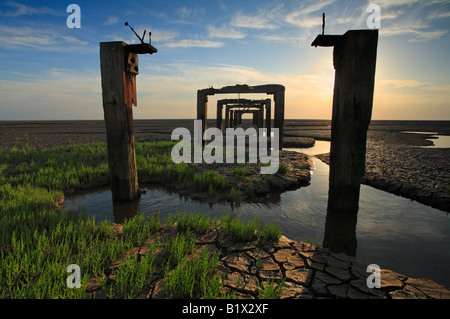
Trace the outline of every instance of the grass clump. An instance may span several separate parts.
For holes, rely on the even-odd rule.
[[[231,174],[237,177],[241,177],[249,175],[252,171],[252,168],[247,166],[240,166],[236,167],[231,170]]]
[[[168,253],[169,257],[167,264],[173,266],[177,265],[184,257],[191,253],[194,247],[195,243],[195,238],[192,233],[178,233],[176,237],[169,239],[167,245],[166,249]]]
[[[145,216],[138,213],[130,219],[126,219],[123,224],[123,236],[125,240],[130,242],[134,246],[138,246],[142,245],[144,239],[148,238],[153,232],[157,231],[160,227],[160,221],[159,214],[155,214],[151,216]]]
[[[289,172],[289,166],[287,164],[283,163],[280,162],[279,164],[278,173],[285,174],[288,172]]]
[[[222,281],[220,276],[217,272],[217,265],[219,258],[218,254],[211,255],[210,251],[207,249],[203,249],[200,254],[192,258],[184,257],[180,260],[175,269],[171,270],[168,266],[166,269],[165,282],[164,290],[166,298],[173,299],[188,299],[211,298],[219,297],[222,286]]]
[[[272,223],[265,225],[262,222],[261,224],[257,218],[250,219],[247,223],[241,221],[238,216],[232,216],[225,214],[220,218],[220,225],[221,231],[230,236],[237,241],[251,241],[260,239],[265,240],[278,240],[281,235],[280,227]]]
[[[155,267],[155,255],[154,253],[155,249],[153,246],[152,249],[144,255],[140,257],[138,253],[133,256],[128,256],[121,264],[115,272],[115,279],[110,288],[109,298],[130,299],[143,292],[146,287],[150,284]]]
[[[284,285],[285,279],[284,279],[280,281],[278,280],[269,280],[262,283],[260,288],[258,292],[258,297],[261,299],[280,299],[284,289]]]
[[[224,189],[228,187],[229,185],[227,178],[223,176],[215,171],[204,171],[206,172],[199,173],[195,175],[193,180],[194,188],[199,191],[210,191],[210,192]]]
[[[229,196],[233,199],[238,199],[242,194],[241,190],[232,188],[230,191]]]
[[[212,222],[210,218],[201,213],[197,214],[193,213],[182,213],[178,212],[174,215],[170,214],[167,222],[171,225],[176,222],[177,232],[191,232],[195,233],[202,234],[206,233],[212,226]]]

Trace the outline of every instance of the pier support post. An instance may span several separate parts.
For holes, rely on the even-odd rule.
[[[359,208],[360,187],[365,171],[365,163],[367,132],[372,113],[376,63],[378,36],[378,30],[351,30],[340,36],[319,35],[311,45],[316,46],[334,46],[333,54],[335,73],[335,83],[333,101],[331,136],[330,165],[328,206],[328,210],[338,211],[357,212]]]
[[[113,201],[131,201],[140,197],[136,165],[135,146],[132,105],[137,105],[136,78],[138,71],[138,54],[152,54],[157,52],[156,48],[146,43],[128,45],[121,41],[100,43],[100,58],[102,93],[104,116],[106,129],[109,170]]]
[[[129,92],[129,79],[126,74],[125,63],[127,57],[126,44],[122,42],[104,42],[100,44],[100,53],[102,84],[103,106],[106,129],[110,179],[113,199],[119,201],[130,201],[138,198],[139,192],[136,165],[132,105],[129,105],[131,100],[127,96]]]

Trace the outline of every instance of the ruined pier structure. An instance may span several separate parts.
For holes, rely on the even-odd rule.
[[[282,147],[285,101],[285,88],[283,85],[275,84],[267,84],[255,86],[243,85],[228,86],[218,89],[212,88],[202,89],[197,91],[197,119],[202,121],[202,140],[207,127],[207,122],[208,96],[218,94],[247,94],[262,93],[270,95],[273,95],[274,103],[274,123],[273,127],[279,129],[279,140],[280,150]],[[266,127],[270,129],[270,116],[267,116],[267,111],[269,108],[269,115],[271,111],[271,104],[266,100],[259,100],[259,102],[250,102],[253,103],[266,105]],[[217,105],[219,118],[217,119],[218,127],[223,129],[222,116],[223,105],[224,106],[228,107],[228,101]],[[234,116],[240,116],[242,112],[238,112],[234,111],[230,113],[233,103],[231,101],[229,107],[226,111],[226,115],[230,121],[230,116],[233,116],[233,126],[234,124]],[[206,140],[203,140],[203,145],[206,145]],[[231,125],[229,121],[226,125]]]
[[[264,128],[264,110],[265,112],[265,127],[268,129],[267,134],[270,135],[271,119],[271,99],[260,100],[238,99],[223,99],[217,101],[217,114],[216,125],[220,130],[224,131],[224,129],[234,127],[242,123],[242,114],[249,113],[253,115],[253,119],[252,124],[260,128]],[[223,110],[225,106],[225,121],[223,124]]]

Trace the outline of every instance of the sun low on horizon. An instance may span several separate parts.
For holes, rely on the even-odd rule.
[[[258,85],[267,84],[280,84],[286,87],[286,102],[285,117],[291,119],[331,119],[334,79],[333,48],[312,48],[311,43],[322,30],[322,13],[326,14],[325,34],[344,34],[347,30],[368,29],[369,5],[376,4],[380,9],[380,20],[372,120],[450,120],[450,67],[448,56],[450,45],[450,2],[445,0],[427,1],[404,0],[386,1],[271,1],[143,1],[128,3],[113,1],[0,1],[1,74],[0,79],[0,120],[60,120],[103,119],[99,48],[99,43],[107,41],[123,41],[130,44],[140,41],[124,23],[128,22],[139,35],[151,32],[151,42],[159,51],[155,54],[140,57],[137,81],[138,106],[134,110],[135,119],[163,119],[196,118],[196,91],[212,86],[216,88],[238,84]],[[74,3],[79,9],[79,25],[73,28],[68,21],[72,11],[67,9]],[[209,116],[216,116],[213,110]]]

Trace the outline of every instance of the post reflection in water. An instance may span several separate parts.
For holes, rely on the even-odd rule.
[[[128,202],[112,201],[113,205],[113,208],[114,222],[118,224],[122,224],[126,219],[130,219],[135,216],[140,212],[140,200],[136,200]]]
[[[344,253],[351,256],[356,256],[357,243],[356,234],[357,214],[353,213],[338,211],[332,211],[328,210],[326,215],[325,228],[323,243],[323,247],[328,249],[334,253]]]

